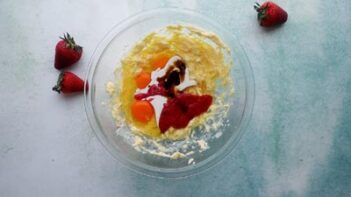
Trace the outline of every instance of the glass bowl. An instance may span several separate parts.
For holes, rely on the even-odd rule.
[[[215,22],[202,15],[189,10],[178,9],[174,8],[165,8],[147,11],[137,14],[129,18],[112,28],[97,47],[91,59],[85,85],[89,84],[89,90],[84,92],[85,98],[85,108],[89,123],[101,142],[114,157],[127,167],[137,172],[152,176],[166,178],[176,178],[188,176],[196,174],[208,169],[216,164],[231,152],[240,139],[250,119],[254,101],[254,80],[250,64],[246,55],[238,40],[229,32]],[[122,57],[133,45],[147,34],[151,32],[171,24],[183,24],[192,25],[214,33],[230,48],[233,65],[230,72],[232,79],[233,77],[235,92],[233,102],[229,110],[228,120],[229,126],[225,128],[219,128],[223,134],[209,144],[210,148],[205,151],[196,153],[191,157],[196,160],[196,164],[188,165],[187,161],[180,159],[174,160],[140,152],[134,149],[127,141],[116,135],[116,127],[111,114],[110,106],[105,103],[109,102],[110,98],[105,89],[106,83],[114,80],[114,71]]]

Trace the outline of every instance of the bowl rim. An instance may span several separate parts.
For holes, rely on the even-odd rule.
[[[253,73],[250,62],[243,47],[235,36],[213,20],[193,10],[180,8],[158,8],[156,9],[146,10],[139,12],[124,19],[112,27],[98,44],[93,53],[89,62],[89,68],[85,78],[84,99],[84,105],[88,121],[92,129],[100,142],[111,155],[124,166],[133,171],[145,175],[160,178],[183,178],[201,173],[217,165],[221,162],[233,151],[245,132],[251,118],[255,97],[255,83]],[[202,161],[196,164],[174,169],[167,169],[159,168],[141,163],[139,163],[117,154],[115,150],[108,141],[108,137],[104,133],[96,116],[95,109],[94,110],[92,91],[88,91],[88,84],[92,84],[99,59],[109,45],[111,40],[128,28],[138,23],[140,19],[144,20],[159,14],[168,14],[171,12],[179,14],[190,15],[199,18],[206,23],[228,36],[237,43],[237,50],[241,51],[242,58],[247,66],[242,66],[245,82],[245,104],[242,117],[239,124],[237,137],[231,137],[218,151]],[[94,88],[94,86],[90,86],[89,88]]]

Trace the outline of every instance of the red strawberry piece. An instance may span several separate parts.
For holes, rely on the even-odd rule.
[[[261,26],[266,27],[270,27],[282,24],[286,22],[288,18],[288,13],[276,4],[272,2],[268,1],[261,5],[257,3],[254,6],[255,10],[259,13],[258,14],[257,16]]]
[[[158,95],[167,96],[167,94],[166,90],[162,87],[158,85],[152,85],[149,89],[147,93],[141,93],[134,95],[134,98],[137,100],[141,100],[150,96]]]
[[[181,109],[178,106],[175,99],[168,99],[167,103],[165,104],[160,116],[159,125],[159,127],[162,133],[163,133],[169,129],[172,126],[176,127],[175,125],[179,119],[182,115]],[[187,124],[187,123],[186,119],[185,121],[181,121],[184,122]],[[185,118],[187,118],[186,116]]]
[[[76,75],[75,74],[70,72],[64,71],[65,72],[61,72],[58,78],[57,85],[52,88],[53,90],[58,92],[59,93],[64,92],[62,93],[67,94],[77,92],[82,92],[84,89],[84,81]]]
[[[60,69],[68,67],[72,65],[78,61],[81,57],[83,51],[82,47],[76,44],[73,37],[71,37],[67,32],[62,39],[60,36],[61,40],[57,43],[55,50],[55,67],[56,69]]]
[[[188,107],[188,113],[191,117],[195,117],[207,111],[209,107],[212,103],[212,96],[208,95],[199,96],[195,95],[187,94],[182,94],[178,96],[178,98],[179,102]]]
[[[187,94],[181,94],[172,99],[168,99],[167,103],[165,104],[160,116],[159,127],[162,133],[166,132],[170,127],[177,128],[175,129],[185,128],[188,124],[194,117],[198,116],[207,111],[212,103],[212,96],[208,95],[199,96],[195,95]]]

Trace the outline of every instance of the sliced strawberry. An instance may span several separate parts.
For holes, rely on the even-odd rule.
[[[159,95],[163,96],[167,96],[167,94],[166,90],[162,87],[157,85],[152,85],[149,89],[147,93],[141,93],[134,95],[134,98],[137,100],[141,100],[150,96]]]
[[[170,127],[177,128],[175,129],[185,128],[188,124],[194,117],[198,116],[207,111],[212,103],[212,96],[208,95],[199,96],[195,95],[187,94],[181,94],[172,99],[168,99],[168,102],[165,104],[160,116],[159,127],[162,133],[166,132]]]
[[[212,96],[208,95],[199,96],[195,95],[187,94],[182,94],[178,96],[179,101],[188,108],[188,113],[191,117],[195,117],[207,111],[208,107],[212,104]]]

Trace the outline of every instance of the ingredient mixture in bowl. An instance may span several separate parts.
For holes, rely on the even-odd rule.
[[[111,104],[112,114],[118,128],[116,133],[129,141],[136,149],[140,151],[174,159],[180,158],[192,155],[196,150],[203,151],[208,148],[207,141],[220,136],[223,129],[227,124],[226,120],[227,112],[230,106],[234,91],[233,83],[230,77],[230,68],[232,64],[230,60],[230,51],[220,39],[213,33],[188,25],[170,25],[149,34],[131,48],[121,61],[115,72],[115,81],[108,82],[106,88],[111,97]],[[128,132],[121,128],[129,127]],[[189,164],[194,162],[189,157]]]

